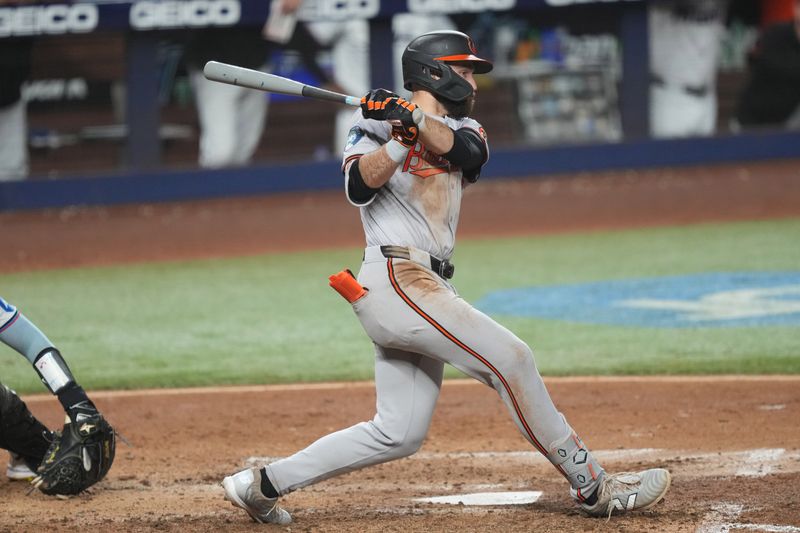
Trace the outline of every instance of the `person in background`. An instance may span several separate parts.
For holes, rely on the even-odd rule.
[[[351,95],[363,95],[370,89],[369,24],[367,19],[351,18],[345,20],[308,22],[308,30],[320,45],[330,49],[332,66],[332,83],[326,88]],[[334,154],[342,153],[351,124],[352,108],[343,106],[336,114],[332,149]]]
[[[268,93],[207,80],[203,74],[203,65],[212,60],[261,71],[269,71],[268,59],[276,48],[288,48],[298,51],[304,64],[324,87],[337,91],[338,87],[316,60],[321,46],[310,32],[307,24],[296,20],[295,15],[303,0],[272,0],[270,14],[263,27],[245,26],[226,28],[205,28],[192,33],[185,47],[185,58],[196,103],[200,126],[199,165],[206,168],[214,168],[243,165],[249,163],[258,146],[266,123],[269,98]]]
[[[800,0],[794,0],[794,20],[770,25],[764,30],[749,57],[749,75],[739,99],[737,111],[737,123],[740,128],[752,128],[772,126],[795,130],[800,129]]]
[[[27,121],[26,104],[22,94],[22,85],[30,77],[32,48],[32,39],[28,38],[0,39],[0,181],[21,180],[28,175]]]
[[[711,135],[715,130],[717,115],[716,80],[717,62],[720,50],[727,4],[727,0],[666,0],[649,3],[650,64],[651,72],[650,103],[650,120],[651,136],[661,138]]]

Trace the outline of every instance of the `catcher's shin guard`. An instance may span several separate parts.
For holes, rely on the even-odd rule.
[[[0,447],[21,456],[25,462],[32,470],[36,469],[41,462],[52,440],[52,434],[40,421],[36,419],[16,393],[4,385],[0,384]]]

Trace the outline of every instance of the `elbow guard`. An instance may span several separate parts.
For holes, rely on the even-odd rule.
[[[485,142],[477,133],[470,129],[466,128],[462,128],[453,132],[454,134],[453,146],[449,152],[442,156],[451,163],[458,166],[463,170],[464,178],[471,182],[476,182],[480,174],[481,166],[485,163],[488,158],[488,152]]]
[[[375,195],[379,189],[375,189],[368,186],[364,181],[359,168],[359,161],[357,158],[350,166],[347,171],[347,193],[350,201],[357,205],[366,205]]]

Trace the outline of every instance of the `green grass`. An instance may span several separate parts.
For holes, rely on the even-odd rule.
[[[226,259],[10,274],[0,277],[0,295],[17,306],[59,346],[81,383],[88,388],[128,388],[365,379],[372,377],[372,346],[349,307],[327,284],[327,276],[345,267],[357,269],[361,259],[359,248]],[[525,286],[720,271],[761,270],[800,270],[800,220],[702,225],[542,237],[463,241],[458,244],[456,286],[464,297],[473,302],[492,290]],[[797,327],[662,329],[591,325],[563,321],[496,317],[532,346],[543,374],[754,373],[800,373],[800,334]],[[23,392],[44,391],[26,360],[4,345],[0,345],[0,380]]]

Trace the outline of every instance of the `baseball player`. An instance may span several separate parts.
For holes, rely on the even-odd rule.
[[[649,508],[663,498],[670,484],[670,473],[663,469],[611,475],[602,467],[554,405],[539,374],[530,348],[518,337],[462,299],[451,283],[455,268],[451,263],[463,189],[477,181],[490,153],[482,126],[468,116],[475,101],[476,85],[474,75],[490,72],[493,64],[479,57],[469,36],[455,31],[436,31],[417,37],[407,46],[402,58],[405,87],[413,93],[410,102],[384,89],[373,90],[363,98],[343,156],[346,197],[359,208],[367,243],[357,281],[347,270],[331,278],[331,284],[350,301],[360,322],[374,343],[377,412],[373,419],[323,437],[302,451],[261,468],[248,468],[223,479],[225,498],[248,513],[257,522],[290,524],[290,514],[278,505],[278,497],[339,474],[415,454],[425,439],[441,386],[444,364],[450,364],[497,391],[522,434],[568,480],[572,496],[588,515],[601,516]]]
[[[15,392],[0,383],[0,447],[11,452],[11,460],[6,471],[11,479],[32,479],[37,487],[47,494],[76,494],[101,479],[111,466],[114,456],[114,432],[77,382],[60,353],[43,333],[12,305],[0,298],[0,340],[27,358],[51,393],[57,396],[66,413],[66,421],[62,431],[52,432],[36,419]]]
[[[717,104],[716,87],[717,61],[720,52],[728,0],[669,0],[649,3],[650,53],[651,82],[650,93],[650,119],[652,136],[662,138],[713,135],[717,119]]]

